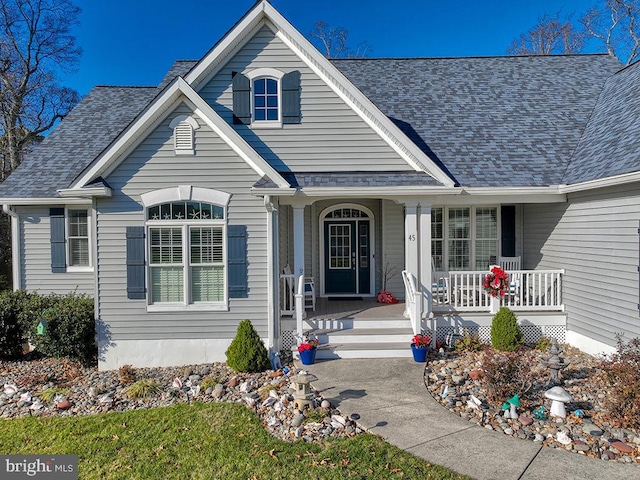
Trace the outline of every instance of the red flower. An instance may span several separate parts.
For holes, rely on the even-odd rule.
[[[431,343],[431,339],[428,335],[418,334],[414,336],[411,343],[417,347],[429,347]]]
[[[301,352],[316,349],[318,345],[319,342],[317,338],[310,339],[312,338],[308,337],[305,337],[303,341],[298,347],[298,351]]]

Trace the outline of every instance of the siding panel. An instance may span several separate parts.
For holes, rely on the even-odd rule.
[[[640,323],[637,306],[638,302],[638,224],[640,217],[640,197],[637,193],[639,184],[571,194],[566,204],[548,205],[524,205],[524,258],[525,268],[564,268],[566,272],[563,282],[563,297],[567,310],[567,328],[612,346],[616,346],[616,334],[622,334],[628,339],[640,336]]]
[[[249,318],[261,336],[267,337],[267,283],[266,214],[262,199],[251,196],[250,188],[260,178],[233,150],[199,119],[200,128],[195,131],[195,156],[175,156],[169,123],[176,115],[193,113],[183,105],[165,118],[162,122],[106,179],[113,188],[113,198],[98,200],[98,241],[100,309],[100,317],[108,326],[112,340],[234,338],[239,321]],[[233,298],[229,300],[229,311],[216,311],[146,312],[146,300],[128,300],[126,293],[126,227],[144,225],[144,214],[139,195],[154,189],[188,185],[220,190],[232,194],[228,209],[228,225],[246,225],[248,237],[248,298]]]
[[[287,47],[267,27],[263,27],[198,93],[228,122],[232,124],[232,103],[231,78],[232,72],[244,72],[257,68],[278,68],[284,71],[299,70],[301,74],[301,100],[302,120],[300,124],[286,125],[279,129],[259,129],[236,125],[237,131],[268,161],[278,170],[299,172],[310,171],[367,171],[411,170],[407,163]]]
[[[51,268],[50,221],[48,207],[20,207],[17,211],[20,216],[21,250],[20,260],[21,276],[21,290],[36,291],[43,294],[55,293],[62,294],[73,292],[94,296],[94,272],[78,272],[52,273]]]

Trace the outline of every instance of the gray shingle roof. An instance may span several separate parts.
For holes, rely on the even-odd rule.
[[[561,183],[566,168],[607,78],[622,67],[617,61],[606,55],[552,56],[424,59],[369,59],[333,60],[335,65],[388,116],[425,150],[445,165],[460,184],[466,186],[547,186]]]
[[[607,78],[620,68],[620,64],[606,55],[577,55],[573,56],[424,59],[379,59],[335,60],[335,65],[414,141],[463,186],[542,186],[562,183],[565,170],[570,180],[587,178],[586,173],[602,176],[636,169],[629,160],[620,164],[597,158],[597,141],[607,141],[627,158],[638,148],[632,141],[638,135],[627,135],[626,143],[612,138],[613,132],[605,123],[608,111],[632,99],[636,102],[622,116],[638,118],[638,96],[631,96],[639,84],[637,68],[626,69],[607,82],[588,132],[593,138],[585,139],[577,149],[583,154],[567,167]],[[82,101],[25,160],[21,166],[0,186],[0,197],[55,197],[57,189],[68,187],[75,177],[101,153],[175,76],[185,74],[198,62],[183,60],[175,63],[158,87],[96,87]],[[411,174],[402,176],[385,172],[349,179],[343,174],[296,174],[292,180],[302,186],[409,185],[439,185],[435,181]],[[617,99],[619,89],[628,90],[629,100]],[[579,164],[588,160],[600,168]]]
[[[314,172],[292,173],[282,173],[283,178],[293,187],[353,187],[418,186],[440,186],[444,185],[425,173],[401,171],[395,172],[369,172],[355,171],[353,172]],[[260,188],[275,188],[278,186],[268,178],[264,177],[253,186]]]
[[[20,198],[39,197],[57,197],[56,189],[68,187],[78,174],[98,156],[155,96],[159,92],[156,87],[99,87],[90,91],[83,99],[21,164],[0,186],[0,197]]]
[[[573,159],[566,172],[564,183],[571,184],[628,173],[640,170],[640,61],[624,69],[608,79],[599,97],[597,105],[573,156]]]

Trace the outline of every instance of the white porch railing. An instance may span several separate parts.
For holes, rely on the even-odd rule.
[[[401,271],[405,289],[405,316],[409,317],[414,334],[420,333],[420,320],[419,306],[417,302],[418,295],[415,276],[406,270]]]
[[[507,272],[509,276],[509,288],[505,297],[500,299],[500,305],[506,306],[515,311],[563,311],[564,307],[562,303],[562,276],[565,270],[517,270]],[[447,292],[433,295],[433,310],[478,311],[490,311],[492,297],[483,290],[483,281],[489,271],[456,271],[454,272],[435,272],[435,278],[448,278]]]

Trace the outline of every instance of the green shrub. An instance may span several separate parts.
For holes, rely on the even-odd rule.
[[[23,305],[22,292],[17,292],[5,291],[0,294],[0,358],[10,359],[17,358],[22,355],[24,343],[28,340],[24,329],[19,320],[21,310]]]
[[[617,352],[601,362],[604,380],[609,394],[604,400],[604,405],[613,424],[626,429],[640,429],[640,339],[636,338],[624,343],[618,337]]]
[[[209,375],[204,378],[200,384],[201,390],[205,391],[209,388],[214,388],[216,384],[218,384],[219,383],[216,377]]]
[[[48,403],[54,400],[56,396],[60,395],[65,396],[68,394],[68,391],[69,390],[57,387],[53,387],[42,391],[38,396],[42,401]]]
[[[539,340],[536,343],[534,347],[536,351],[537,350],[543,352],[547,352],[551,346],[552,342],[550,338],[546,336],[541,336]]]
[[[481,378],[481,383],[489,402],[495,406],[499,406],[509,398],[516,394],[520,394],[521,398],[533,385],[533,373],[531,368],[534,363],[534,358],[530,352],[501,352],[494,350],[487,350],[482,363],[483,374]]]
[[[140,380],[128,386],[123,392],[130,398],[138,399],[142,399],[149,398],[159,393],[161,389],[159,385],[155,380],[151,379],[144,380]]]
[[[41,313],[39,318],[47,322],[45,335],[37,335],[35,331],[38,321],[31,321],[31,338],[34,342],[38,351],[48,356],[65,357],[78,360],[86,364],[94,363],[97,356],[97,351],[95,339],[94,303],[92,298],[73,293],[63,296],[58,296],[55,302]],[[46,299],[42,299],[36,304],[40,307],[48,303]]]
[[[267,370],[270,366],[270,362],[268,357],[268,353],[262,341],[248,319],[240,322],[236,335],[226,352],[227,362],[228,366],[239,372],[261,372]]]
[[[518,325],[516,316],[508,307],[501,307],[492,320],[491,331],[491,343],[494,348],[501,351],[514,351],[523,344],[523,335]]]
[[[471,333],[465,327],[462,337],[456,340],[454,345],[456,351],[463,352],[475,352],[480,351],[484,349],[484,345],[477,334]]]

